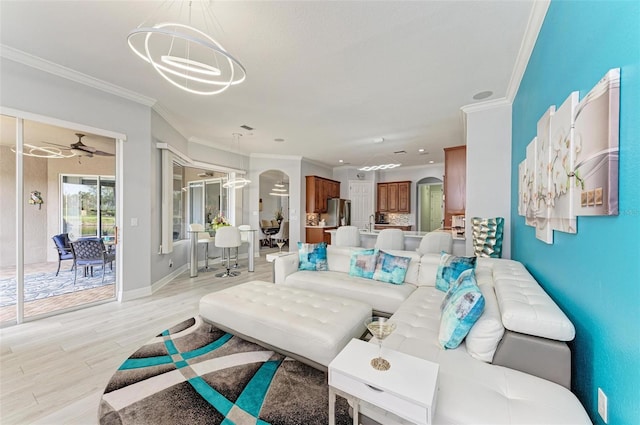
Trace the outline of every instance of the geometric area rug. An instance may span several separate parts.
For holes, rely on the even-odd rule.
[[[291,425],[328,425],[328,387],[326,374],[305,364],[218,329],[196,316],[166,330],[139,349],[124,362],[112,377],[103,394],[98,415],[101,425],[154,424]],[[352,424],[348,412],[348,405],[345,399],[338,397],[336,404],[336,424]]]

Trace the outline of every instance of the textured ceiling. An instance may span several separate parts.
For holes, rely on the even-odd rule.
[[[189,140],[213,146],[251,152],[302,156],[337,167],[339,159],[357,166],[391,161],[414,165],[443,161],[442,147],[464,144],[460,107],[474,103],[473,95],[486,89],[495,92],[488,100],[505,97],[532,8],[533,1],[417,1],[413,2],[317,1],[214,1],[211,6],[219,25],[211,34],[247,68],[247,81],[218,95],[205,97],[188,94],[168,84],[149,66],[134,55],[127,45],[127,33],[148,18],[160,3],[153,1],[0,1],[0,43],[154,99],[158,111]],[[250,133],[240,128],[244,123],[254,128]],[[237,143],[231,134],[244,133]],[[373,144],[374,139],[384,137],[384,143]],[[276,138],[286,139],[284,143],[274,142]],[[428,154],[416,154],[423,147]],[[405,149],[406,155],[392,154]]]

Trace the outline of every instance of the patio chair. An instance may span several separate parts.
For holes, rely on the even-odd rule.
[[[60,270],[61,262],[64,260],[73,260],[74,256],[71,247],[69,238],[67,233],[62,233],[52,237],[56,249],[58,253],[58,267],[56,272],[56,276],[58,276]],[[72,268],[70,270],[74,269],[75,264],[72,264]]]
[[[102,284],[103,284],[106,271],[106,264],[109,263],[113,271],[113,262],[115,259],[115,254],[107,252],[103,240],[99,238],[84,238],[71,242],[71,247],[74,257],[75,274],[74,275],[74,287],[76,282],[78,267],[80,266],[84,267],[84,277],[86,275],[89,267],[93,278],[93,266],[102,266]]]

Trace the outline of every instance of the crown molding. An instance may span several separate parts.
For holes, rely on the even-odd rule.
[[[151,98],[138,93],[107,82],[77,71],[8,46],[0,44],[0,56],[4,58],[59,77],[64,78],[89,87],[150,107],[156,103],[156,99]]]
[[[514,100],[516,95],[533,50],[550,4],[550,0],[535,0],[533,5],[516,60],[506,94],[506,98],[511,104]]]
[[[302,156],[290,155],[269,154],[263,153],[251,153],[249,158],[256,158],[277,159],[294,160],[298,160],[300,161],[304,159]]]

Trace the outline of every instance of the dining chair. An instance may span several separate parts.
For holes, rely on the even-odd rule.
[[[113,270],[113,263],[116,254],[107,252],[102,238],[82,238],[70,243],[74,258],[74,262],[75,272],[73,285],[75,286],[77,279],[77,271],[80,266],[84,268],[84,275],[86,278],[89,268],[93,278],[93,266],[102,266],[102,283],[103,285],[106,272],[106,264],[110,264],[111,270]]]
[[[227,251],[226,261],[226,272],[216,274],[216,277],[234,277],[239,275],[240,273],[236,271],[231,271],[230,260],[230,249],[239,247],[242,243],[239,228],[232,226],[225,226],[217,229],[215,239],[215,246]]]
[[[54,235],[52,238],[53,241],[58,254],[58,267],[56,272],[56,276],[58,276],[60,269],[62,260],[73,260],[74,259],[72,248],[71,250],[70,240],[67,233],[61,233],[63,234]],[[75,265],[76,264],[72,263],[72,268],[69,270],[73,270]]]
[[[197,223],[191,223],[189,226],[189,231],[194,232],[198,232],[197,240],[198,244],[204,244],[205,248],[205,269],[209,268],[208,262],[209,256],[209,243],[214,241],[214,237],[213,239],[208,232],[204,231],[204,225]]]
[[[281,241],[286,241],[288,238],[289,222],[287,221],[283,221],[278,232],[272,235],[270,235],[270,240],[272,243],[275,239],[276,242]]]

